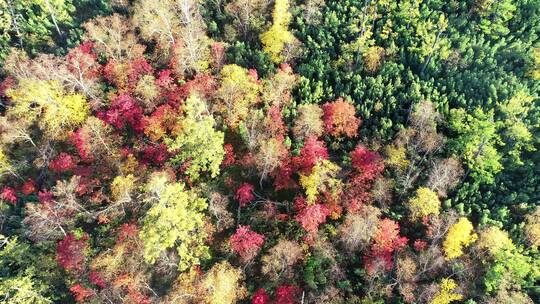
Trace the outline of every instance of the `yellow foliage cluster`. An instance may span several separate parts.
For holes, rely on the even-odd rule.
[[[230,64],[223,67],[221,71],[221,76],[222,80],[221,85],[217,93],[220,98],[217,111],[223,114],[226,124],[234,128],[247,117],[250,107],[257,102],[260,89],[254,78],[250,76],[247,69],[234,64]]]
[[[60,83],[53,81],[44,81],[33,79],[21,79],[19,86],[15,89],[10,89],[7,93],[13,102],[13,106],[9,108],[9,114],[19,119],[29,122],[39,121],[41,129],[54,138],[61,138],[66,136],[66,132],[83,123],[89,114],[89,108],[84,96],[77,94],[66,94],[63,89]]]
[[[319,192],[324,191],[334,191],[340,189],[340,181],[335,178],[340,169],[340,167],[333,163],[327,160],[324,160],[319,162],[314,166],[310,175],[306,175],[300,174],[300,185],[305,189],[306,198],[308,203],[314,203]]]
[[[457,285],[454,280],[445,278],[441,280],[440,287],[440,291],[435,297],[432,302],[432,304],[448,304],[452,302],[453,301],[457,301],[463,299],[463,295],[451,292],[457,287]]]
[[[243,275],[240,269],[235,268],[226,261],[215,265],[212,268],[207,274],[205,279],[202,284],[202,285],[206,292],[206,303],[221,304],[231,304],[235,303],[246,295],[246,288],[242,285]]]
[[[193,267],[188,271],[181,273],[178,278],[171,291],[167,294],[166,299],[163,303],[191,304],[196,303],[229,304],[237,303],[248,294],[243,282],[244,276],[242,270],[234,267],[227,260],[214,265],[204,276],[200,271]]]
[[[195,264],[199,264],[201,259],[209,257],[208,248],[205,243],[206,235],[204,231],[205,221],[204,210],[208,207],[205,199],[199,197],[195,191],[186,189],[184,184],[170,181],[165,172],[159,172],[153,174],[146,186],[147,198],[154,204],[148,211],[139,236],[144,243],[144,257],[147,262],[154,263],[164,250],[176,247],[180,261],[178,267],[181,272]]]
[[[125,176],[119,176],[115,177],[111,185],[111,191],[112,197],[115,201],[119,201],[130,200],[130,196],[135,186],[136,177],[132,174]]]
[[[507,232],[502,230],[497,227],[490,227],[483,230],[479,234],[477,245],[479,249],[483,252],[487,252],[493,256],[501,250],[507,249],[511,249],[516,248],[512,241],[509,237]]]
[[[12,167],[10,163],[9,159],[5,153],[1,148],[0,150],[0,176],[12,171]]]
[[[273,24],[267,32],[261,34],[260,38],[264,47],[264,51],[269,54],[273,62],[279,63],[283,60],[281,53],[284,48],[286,43],[290,43],[294,40],[294,36],[287,28],[292,16],[288,11],[289,7],[289,3],[288,0],[276,0],[273,15]]]
[[[409,161],[407,160],[405,147],[401,146],[396,146],[393,145],[386,147],[386,153],[387,157],[385,161],[385,162],[388,166],[393,167],[400,171],[404,170],[409,164]]]
[[[385,51],[384,48],[377,46],[371,46],[373,47],[369,47],[363,55],[364,66],[369,73],[374,73],[378,70],[382,63]]]
[[[430,215],[438,215],[440,212],[440,207],[441,203],[436,193],[430,189],[425,187],[420,187],[416,192],[416,196],[409,201],[407,205],[409,209],[412,220],[418,220]]]
[[[451,226],[444,242],[443,243],[443,247],[446,255],[446,259],[449,260],[459,257],[463,254],[463,248],[473,243],[477,239],[477,235],[474,233],[472,224],[466,217],[461,217],[458,222]]]

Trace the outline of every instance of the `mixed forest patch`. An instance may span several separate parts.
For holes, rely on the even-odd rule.
[[[410,303],[540,303],[540,1],[534,0],[271,0],[0,0],[0,303],[40,304],[45,303],[325,304]]]

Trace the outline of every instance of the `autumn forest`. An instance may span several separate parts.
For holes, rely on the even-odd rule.
[[[540,304],[540,0],[0,0],[0,304],[88,303],[165,304],[348,304],[419,303],[442,304]]]

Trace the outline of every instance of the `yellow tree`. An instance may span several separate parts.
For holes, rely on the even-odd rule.
[[[290,22],[292,15],[288,12],[289,6],[288,0],[276,0],[273,13],[273,23],[269,30],[259,36],[264,47],[264,51],[269,54],[273,62],[280,63],[283,59],[281,53],[286,44],[293,42],[295,38],[292,33],[288,31],[288,26]]]
[[[219,173],[220,165],[225,154],[223,147],[224,140],[224,136],[223,132],[215,130],[215,121],[206,108],[206,103],[197,96],[191,96],[185,102],[183,106],[185,116],[179,120],[181,130],[175,138],[167,142],[168,147],[171,152],[179,151],[172,159],[172,163],[189,163],[186,173],[192,180],[198,179],[202,172],[208,172],[211,177],[216,177]]]
[[[320,192],[327,192],[325,191],[335,192],[340,189],[341,183],[336,177],[340,170],[339,166],[327,160],[324,160],[319,162],[314,166],[310,175],[306,175],[300,174],[300,185],[305,189],[306,198],[308,203],[315,203],[315,201]]]
[[[533,79],[540,80],[540,48],[534,48],[532,52],[532,66],[529,72],[530,75]]]
[[[10,161],[8,157],[3,150],[4,149],[0,149],[0,177],[5,175],[5,174],[9,173],[15,176],[17,176],[14,171]]]
[[[167,249],[176,248],[180,259],[178,267],[181,272],[194,264],[199,264],[200,260],[209,256],[208,248],[205,244],[204,221],[205,216],[203,212],[208,207],[205,199],[199,197],[195,191],[185,189],[183,183],[171,182],[165,173],[155,173],[145,187],[148,195],[148,201],[152,203],[152,207],[148,211],[139,237],[144,243],[144,257],[147,262],[154,263],[161,253]]]
[[[486,252],[492,256],[494,256],[501,250],[511,250],[515,247],[507,232],[497,227],[493,226],[485,229],[479,232],[478,241],[476,246],[482,253]]]
[[[443,241],[443,246],[447,261],[458,257],[463,254],[463,248],[473,243],[477,238],[477,236],[474,232],[472,223],[465,217],[461,217],[458,222],[451,226],[449,230],[446,238],[444,242]]]
[[[214,110],[222,114],[227,125],[234,128],[248,116],[248,112],[250,107],[257,102],[260,88],[255,78],[249,75],[248,70],[235,64],[225,65],[221,71],[221,85],[217,92],[219,100]]]
[[[202,283],[202,287],[206,294],[206,303],[221,304],[231,304],[236,303],[246,295],[246,290],[242,283],[243,277],[242,270],[232,267],[229,262],[225,261],[213,266],[206,275]]]
[[[390,166],[390,167],[394,168],[400,172],[402,172],[406,169],[409,164],[409,160],[407,159],[406,150],[404,146],[390,145],[386,147],[385,152],[387,157],[385,160],[386,165]]]
[[[114,178],[111,184],[111,192],[112,198],[116,201],[131,201],[131,195],[135,187],[135,183],[136,179],[133,174],[129,174],[126,176],[118,176]]]
[[[41,129],[53,138],[63,138],[70,131],[84,122],[89,113],[88,105],[84,96],[77,94],[66,94],[63,89],[60,83],[53,81],[42,81],[34,79],[22,79],[17,88],[8,90],[7,94],[11,99],[13,104],[8,110],[8,114],[27,122],[38,122]]]
[[[417,189],[415,197],[408,202],[407,204],[410,214],[412,220],[419,220],[430,215],[438,215],[440,212],[440,207],[441,203],[436,193],[428,188],[422,187]]]
[[[457,285],[454,280],[445,278],[446,279],[442,279],[439,287],[440,289],[434,298],[431,304],[448,304],[454,301],[458,301],[463,299],[463,295],[453,292],[454,289],[456,289]]]

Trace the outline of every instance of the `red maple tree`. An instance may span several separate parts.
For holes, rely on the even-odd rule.
[[[268,304],[270,301],[270,297],[264,288],[260,288],[254,293],[252,297],[251,304]]]
[[[76,284],[69,289],[72,294],[73,294],[76,301],[80,303],[84,302],[86,299],[91,297],[95,295],[95,294],[94,290],[85,287],[80,284]]]
[[[379,270],[386,271],[392,269],[393,265],[393,253],[402,249],[406,246],[408,239],[405,237],[400,236],[400,228],[398,223],[390,219],[386,218],[379,221],[377,230],[373,238],[374,241],[371,247],[370,253],[366,257],[366,268],[370,274],[372,274]]]
[[[65,239],[59,241],[57,245],[56,256],[56,260],[58,264],[68,271],[77,273],[83,270],[85,261],[86,259],[85,252],[88,246],[87,241],[89,236],[85,233],[78,239],[73,233],[69,233],[63,238]]]
[[[384,163],[382,158],[377,152],[371,151],[362,145],[358,145],[350,154],[351,159],[353,168],[357,171],[361,178],[368,180],[373,180],[380,176],[384,169]]]
[[[49,167],[53,172],[59,173],[71,170],[76,167],[76,162],[72,155],[64,152],[61,152],[57,157],[50,162]]]
[[[326,218],[330,215],[330,211],[325,205],[319,204],[309,205],[305,206],[295,218],[307,232],[312,235],[316,233],[320,224],[326,222]]]
[[[327,133],[333,136],[341,136],[352,137],[356,136],[361,120],[355,116],[355,109],[353,105],[344,101],[343,98],[338,98],[337,100],[331,103],[326,103],[322,106],[324,114],[323,117],[324,126]]]
[[[16,204],[17,200],[16,192],[14,188],[10,187],[4,187],[0,195],[0,199],[8,202],[14,205]]]
[[[278,287],[277,288],[275,294],[275,303],[284,304],[293,304],[298,303],[301,292],[300,288],[294,285],[282,285]]]
[[[245,226],[239,225],[235,233],[230,240],[232,250],[236,253],[239,254],[242,261],[246,262],[250,260],[256,256],[264,243],[264,236],[256,232],[252,231],[250,226]]]
[[[255,199],[255,197],[253,193],[254,189],[254,186],[248,183],[243,183],[237,190],[235,195],[235,199],[238,200],[241,207],[246,207],[247,203]]]
[[[323,160],[328,159],[329,155],[323,141],[318,140],[316,137],[313,136],[306,139],[302,148],[299,155],[294,157],[292,161],[296,169],[302,173],[302,174],[309,175],[312,169],[319,160]]]

